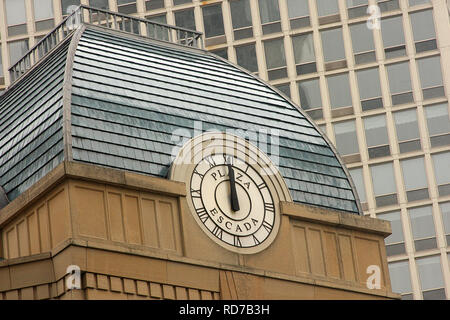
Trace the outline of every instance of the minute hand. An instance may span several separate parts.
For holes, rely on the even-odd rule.
[[[228,174],[230,179],[231,201],[231,207],[234,212],[239,211],[240,209],[238,198],[236,190],[236,186],[235,181],[234,171],[231,165],[232,164],[227,164],[228,168]]]

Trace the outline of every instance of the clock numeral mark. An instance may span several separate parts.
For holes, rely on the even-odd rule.
[[[248,164],[246,168],[244,171],[246,174],[250,166]]]
[[[259,187],[257,188],[261,190],[268,187],[267,186],[265,183],[265,182],[263,182],[256,187]]]
[[[193,173],[199,175],[202,180],[204,177],[204,175],[198,172],[196,168]]]
[[[237,175],[236,180],[242,182],[243,182],[242,179],[243,175],[241,173],[237,172]]]
[[[271,232],[273,228],[273,226],[267,222],[265,221],[263,221],[263,225],[262,225],[266,230],[268,233],[272,233]]]
[[[273,203],[264,203],[264,207],[266,211],[275,212],[275,208]]]
[[[234,236],[234,246],[238,247],[242,247],[242,244],[239,237],[238,236]]]
[[[233,165],[234,161],[233,159],[234,159],[233,157],[225,154],[223,154],[224,162],[225,165],[229,164]]]
[[[223,230],[217,226],[215,226],[212,232],[217,238],[222,239]]]
[[[255,235],[252,235],[253,240],[255,244],[255,245],[259,245],[261,243]]]
[[[208,162],[208,163],[210,167],[214,167],[216,166],[216,162],[215,161],[212,157],[213,156],[209,156],[204,159]]]
[[[194,190],[192,187],[191,189],[191,197],[194,198],[201,198],[201,191],[199,190]]]
[[[197,214],[201,221],[204,223],[208,220],[209,216],[205,208],[201,207],[203,208],[197,209],[196,210]]]

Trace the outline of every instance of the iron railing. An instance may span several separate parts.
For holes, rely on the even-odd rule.
[[[11,84],[15,81],[31,68],[49,52],[65,39],[81,24],[86,24],[97,25],[112,29],[119,30],[150,38],[192,47],[203,49],[203,44],[202,33],[192,30],[151,21],[144,19],[106,10],[80,5],[58,25],[35,45],[20,59],[13,65],[9,68],[10,80]]]

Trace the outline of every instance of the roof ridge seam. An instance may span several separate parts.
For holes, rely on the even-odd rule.
[[[71,104],[72,84],[73,70],[75,55],[78,45],[82,35],[86,29],[85,24],[81,24],[75,32],[72,37],[71,42],[68,49],[66,57],[66,62],[64,74],[63,87],[63,99],[62,97],[63,105],[63,135],[64,161],[73,161],[72,145],[71,122]]]

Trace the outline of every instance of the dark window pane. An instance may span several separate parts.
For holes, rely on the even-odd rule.
[[[291,84],[287,83],[285,84],[276,85],[275,87],[283,93],[288,97],[292,96],[290,94],[290,85]]]
[[[419,240],[421,239],[434,237],[436,236],[435,232],[434,223],[432,212],[432,206],[423,206],[425,207],[410,208],[408,211],[410,218],[412,232],[414,240]]]
[[[328,86],[330,97],[331,108],[337,108],[344,107],[352,105],[351,95],[349,82],[349,78],[347,73],[343,73],[345,74],[341,74],[327,77]]]
[[[236,29],[245,27],[252,26],[252,20],[250,7],[249,0],[234,0],[229,2],[231,3],[230,4],[232,19],[233,28]]]
[[[427,291],[426,291],[422,293],[423,295],[423,299],[426,300],[446,300],[445,291],[444,287],[440,289]]]
[[[193,30],[196,30],[195,25],[194,11],[193,9],[189,9],[187,10],[179,11],[175,12],[175,20],[176,26],[177,26]]]
[[[405,141],[420,138],[419,130],[417,120],[417,115],[415,107],[414,109],[410,109],[394,113],[394,119],[396,127],[397,135],[399,141]]]
[[[217,50],[213,51],[210,51],[213,53],[225,59],[228,59],[228,49],[226,48]]]
[[[304,34],[292,37],[292,41],[294,52],[295,63],[298,64],[315,61],[315,56],[313,38],[312,33],[307,33],[309,34]]]
[[[433,13],[430,9],[425,11],[421,11],[410,14],[410,18],[414,37],[414,41],[419,41],[432,39],[436,37],[435,34]]]
[[[396,185],[394,178],[395,177],[393,169],[392,162],[380,164],[370,166],[373,185],[374,192],[375,196],[380,196],[392,194],[397,192]],[[395,198],[395,204],[397,201],[396,196]]]
[[[101,9],[105,9],[108,10],[109,8],[108,0],[89,0],[89,4],[92,8],[93,7]],[[156,0],[156,2],[159,1],[157,0]]]
[[[264,42],[264,46],[266,61],[267,68],[270,69],[286,66],[285,54],[284,47],[284,43],[282,38],[279,39],[271,40]]]
[[[222,10],[221,5],[213,5],[211,6],[203,7],[202,12],[203,10],[203,17],[205,32],[205,37],[212,37],[222,35],[224,34],[224,28],[222,14]]]
[[[261,24],[265,24],[271,22],[279,21],[280,19],[280,15],[279,11],[278,0],[258,0],[260,15],[261,20]]]
[[[323,49],[325,61],[326,62],[341,60],[345,60],[345,51],[343,42],[342,31],[340,27],[335,29],[326,30],[320,32],[322,40]]]
[[[319,83],[319,79],[313,79],[311,80],[307,80],[298,82],[298,87],[300,98],[300,104],[303,109],[312,109],[317,108],[322,106],[320,90]]]
[[[336,147],[340,154],[343,155],[355,154],[359,152],[358,143],[355,125],[354,120],[349,121],[341,122],[334,124],[334,128],[336,140]]]
[[[16,63],[19,59],[23,57],[25,53],[27,53],[29,49],[28,40],[18,40],[20,41],[9,42],[8,45],[9,52],[10,58],[10,64],[11,66]]]
[[[79,6],[80,4],[80,0],[61,0],[62,12],[63,16],[72,12],[68,12],[68,10],[70,7],[71,6]]]
[[[255,46],[254,44],[249,44],[251,45],[248,45],[236,47],[236,51],[237,63],[241,66],[252,72],[254,72],[258,71],[257,57],[256,53]]]
[[[316,0],[317,9],[319,17],[324,16],[336,14],[340,13],[339,12],[338,0]]]
[[[381,93],[380,80],[379,76],[378,67],[373,69],[367,69],[361,70],[356,72],[357,77],[360,96],[361,100],[365,100],[370,98],[381,97]]]
[[[405,244],[403,243],[399,243],[401,244],[386,245],[386,252],[387,256],[390,256],[402,254],[406,253]]]
[[[403,62],[387,66],[390,90],[392,95],[407,92],[411,92],[411,83],[409,67],[409,62]]]
[[[153,10],[163,8],[165,7],[164,2],[164,0],[149,0],[151,1],[146,1],[146,10]]]
[[[374,50],[373,31],[368,28],[366,23],[359,23],[357,24],[353,24],[349,26],[352,40],[353,51],[356,53],[370,51]]]

